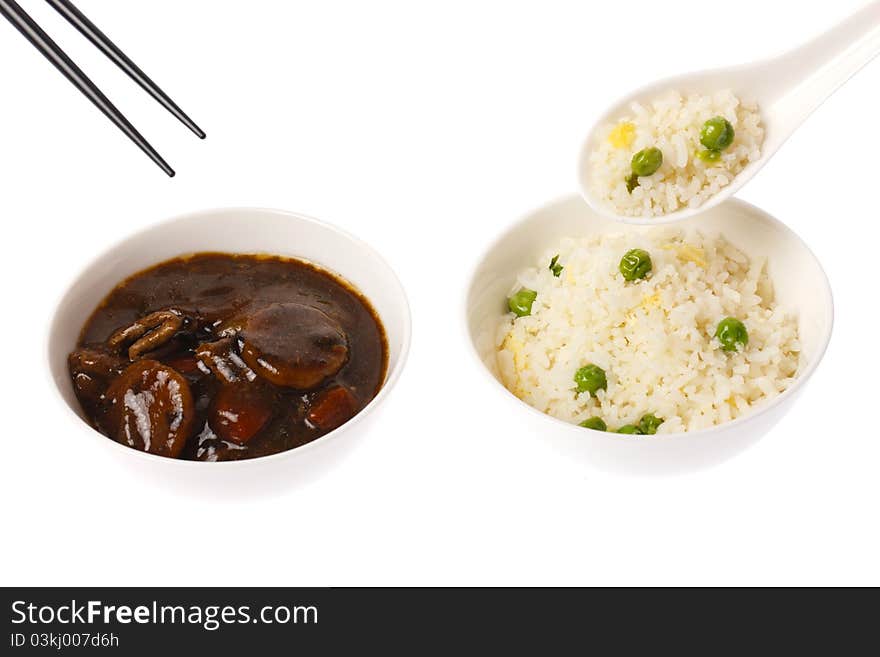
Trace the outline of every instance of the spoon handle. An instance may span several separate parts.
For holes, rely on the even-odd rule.
[[[861,9],[820,36],[783,56],[779,63],[779,75],[774,76],[776,85],[782,80],[791,80],[792,88],[777,101],[774,112],[788,124],[792,129],[801,123],[835,91],[880,53],[880,0],[872,0]]]

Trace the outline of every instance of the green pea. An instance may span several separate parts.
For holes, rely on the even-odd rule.
[[[659,148],[653,147],[649,147],[638,152],[632,157],[631,164],[632,172],[637,176],[649,176],[655,173],[661,167],[663,160],[663,155]]]
[[[537,292],[526,288],[522,288],[508,299],[508,306],[511,312],[515,313],[519,317],[530,316],[533,303],[537,297]]]
[[[652,271],[652,261],[649,253],[642,249],[634,249],[627,252],[620,261],[619,270],[626,281],[631,281],[643,279]]]
[[[643,433],[638,426],[633,425],[625,425],[619,428],[615,433],[622,434],[640,435]]]
[[[655,435],[659,426],[663,424],[664,420],[659,418],[652,414],[646,414],[641,419],[639,423],[639,429],[642,434],[647,435]]]
[[[605,422],[599,417],[595,417],[595,416],[581,422],[579,426],[586,428],[604,432],[607,431],[607,426]]]
[[[588,392],[592,396],[596,396],[597,391],[607,389],[607,379],[605,371],[599,366],[593,364],[589,364],[577,370],[574,376],[574,381],[576,385],[576,389],[578,393]]]
[[[715,337],[719,340],[721,347],[724,351],[737,351],[738,347],[744,348],[748,343],[749,339],[746,327],[739,319],[728,317],[719,322],[716,330]]]
[[[559,255],[557,254],[552,258],[550,262],[549,267],[555,277],[559,277],[564,268],[563,265],[558,263]]]
[[[712,163],[719,161],[721,157],[721,152],[716,150],[707,150],[699,151],[698,156],[701,160],[705,162]]]
[[[705,122],[700,131],[700,140],[701,144],[711,151],[722,151],[729,147],[734,141],[735,133],[734,129],[730,122],[721,116],[716,116]]]

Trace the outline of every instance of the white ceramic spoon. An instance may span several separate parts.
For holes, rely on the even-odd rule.
[[[626,223],[652,225],[675,222],[687,218],[717,205],[735,193],[759,171],[801,123],[845,82],[880,53],[880,0],[874,0],[850,17],[810,42],[779,57],[742,66],[699,72],[671,78],[643,87],[615,104],[603,114],[586,140],[581,151],[578,176],[583,196],[593,209],[606,217]],[[630,104],[635,101],[646,104],[669,89],[684,93],[710,94],[723,89],[730,89],[740,98],[753,100],[758,103],[765,131],[760,159],[750,164],[728,185],[697,208],[686,208],[658,217],[634,217],[619,215],[599,201],[591,192],[589,156],[596,144],[598,127],[616,120],[628,113]]]

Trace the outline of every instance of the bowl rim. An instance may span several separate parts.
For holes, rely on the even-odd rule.
[[[383,402],[399,379],[407,361],[411,345],[412,323],[411,309],[405,289],[395,271],[381,254],[363,240],[340,227],[307,214],[274,208],[251,206],[224,206],[178,214],[150,223],[119,239],[89,259],[70,280],[70,282],[55,299],[44,336],[45,371],[57,402],[79,427],[123,458],[135,458],[146,464],[181,468],[217,471],[259,467],[291,458],[315,450],[317,446],[337,439],[361,422]],[[118,442],[99,432],[82,419],[63,398],[52,369],[52,337],[59,309],[78,283],[94,265],[125,245],[142,238],[147,234],[174,224],[202,217],[209,217],[226,213],[257,213],[292,218],[319,226],[351,242],[386,268],[394,284],[394,294],[402,305],[403,320],[400,352],[396,364],[386,372],[385,380],[377,393],[363,409],[341,426],[301,446],[264,456],[232,461],[199,461],[166,457],[134,449]],[[350,280],[319,262],[312,263],[341,278],[353,286],[369,301],[368,297]]]
[[[730,198],[715,207],[722,209],[727,205],[737,206],[741,209],[760,216],[764,220],[790,234],[814,262],[820,272],[823,284],[821,294],[827,327],[816,353],[791,386],[768,402],[760,404],[751,411],[733,420],[700,430],[651,435],[627,435],[626,442],[630,444],[636,441],[656,444],[662,442],[676,442],[713,434],[718,434],[753,421],[771,411],[801,390],[813,374],[826,353],[833,332],[835,311],[832,289],[825,270],[813,251],[799,235],[786,224],[757,206],[737,198]],[[476,275],[485,261],[514,231],[537,215],[559,205],[576,201],[583,203],[587,211],[597,213],[579,194],[567,194],[558,197],[522,215],[506,227],[500,234],[482,253],[470,271],[462,305],[462,325],[471,359],[481,371],[482,376],[513,406],[523,409],[562,429],[573,433],[587,431],[614,440],[619,434],[584,428],[542,412],[517,397],[495,378],[481,358],[471,334],[469,318],[470,301]]]

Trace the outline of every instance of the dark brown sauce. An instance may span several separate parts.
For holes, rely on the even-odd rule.
[[[344,281],[306,262],[271,256],[203,253],[162,262],[123,281],[104,299],[83,327],[76,350],[69,356],[69,367],[77,397],[93,426],[112,439],[139,450],[183,459],[213,461],[253,458],[292,449],[312,441],[348,421],[370,402],[384,382],[388,357],[387,341],[381,322],[367,300]]]

